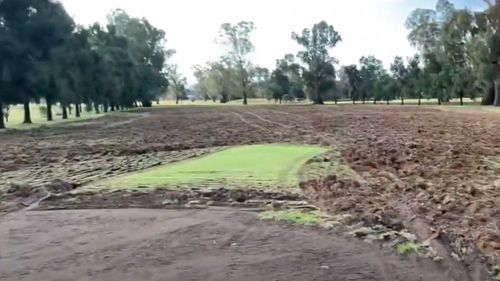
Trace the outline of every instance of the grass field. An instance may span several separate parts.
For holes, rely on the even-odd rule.
[[[68,119],[63,121],[62,116],[62,109],[58,106],[53,106],[53,117],[54,121],[50,122],[47,121],[44,111],[44,108],[39,105],[35,104],[30,104],[31,117],[33,124],[23,124],[24,118],[24,110],[22,105],[10,106],[9,115],[9,122],[5,124],[8,129],[29,129],[56,124],[91,119],[99,117],[104,116],[104,114],[97,114],[93,111],[89,112],[83,111],[80,118],[75,118],[75,112],[73,109],[70,115],[68,111]]]
[[[214,102],[210,100],[208,101],[201,100],[197,100],[193,101],[189,100],[180,101],[179,104],[176,104],[175,100],[161,100],[159,105],[154,102],[154,106],[186,106],[192,105],[205,106],[227,106],[242,105],[242,100],[233,100],[223,104],[218,101]],[[262,105],[271,104],[269,105],[276,104],[273,100],[269,101],[268,99],[262,98],[253,98],[248,100],[248,105]],[[309,103],[308,101],[303,103]]]
[[[228,103],[222,104],[218,101],[214,102],[210,101],[197,100],[193,101],[187,100],[182,101],[178,104],[175,103],[175,100],[161,100],[159,105],[153,104],[156,106],[182,106],[195,105],[210,106],[233,105],[242,105],[242,100],[237,100],[229,101]],[[263,98],[252,98],[248,100],[248,105],[264,105],[268,104],[270,105],[277,104],[274,100],[270,100]],[[438,99],[421,99],[421,105],[438,105]],[[463,98],[464,105],[480,105],[480,99],[473,100],[469,98]],[[418,105],[418,99],[405,99],[405,105]],[[442,103],[442,105],[460,105],[459,99],[452,99],[447,103]],[[338,105],[347,105],[352,104],[352,101],[348,99],[342,99],[337,102]],[[302,102],[283,102],[283,104],[307,104],[312,102],[306,100]],[[400,105],[401,99],[390,100],[390,105]],[[325,101],[325,104],[331,105],[336,104],[332,101]],[[369,104],[373,104],[373,100],[368,100],[364,103]],[[377,101],[377,104],[386,104],[386,101]],[[356,104],[360,105],[363,103],[360,101],[356,101]]]
[[[464,105],[480,105],[481,103],[479,98],[475,100],[468,98],[463,98]],[[438,99],[421,99],[421,105],[438,105]],[[404,102],[405,105],[418,105],[418,99],[405,99]],[[447,103],[442,103],[442,105],[460,105],[459,99],[452,99]],[[352,101],[343,99],[343,100],[338,101],[338,105],[348,104],[352,104]],[[390,100],[390,105],[400,105],[401,101],[400,99]],[[377,101],[377,104],[386,104],[386,100]],[[368,100],[364,103],[369,104],[373,104],[373,100]],[[332,101],[328,101],[324,103],[331,105],[335,103]],[[362,101],[356,101],[356,104],[362,105]]]
[[[280,187],[290,187],[298,184],[298,174],[301,167],[307,160],[318,154],[325,152],[325,148],[314,146],[279,144],[271,144],[267,145],[256,145],[235,147],[211,154],[207,156],[167,165],[118,177],[94,184],[99,187],[120,188],[151,187],[178,186],[189,185],[232,184],[257,187],[269,187],[273,186]]]

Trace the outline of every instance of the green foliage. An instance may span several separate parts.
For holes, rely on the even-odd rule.
[[[359,73],[359,91],[360,97],[363,103],[368,99],[373,98],[375,102],[377,97],[375,94],[376,92],[375,86],[376,88],[377,83],[385,73],[383,66],[382,61],[373,56],[366,57],[361,57],[360,62],[361,67]]]
[[[407,242],[399,245],[398,246],[398,250],[399,254],[403,255],[407,255],[413,253],[418,253],[420,247],[418,244],[411,242]]]
[[[299,225],[311,226],[319,224],[321,220],[321,215],[317,212],[305,211],[295,210],[266,211],[259,214],[259,218],[263,220],[268,220],[283,221]]]
[[[63,107],[63,118],[67,118],[66,109],[70,104],[93,104],[96,111],[123,108],[131,108],[139,102],[146,107],[167,89],[168,83],[165,62],[173,52],[165,48],[165,33],[154,27],[145,19],[132,18],[124,10],[116,10],[109,15],[106,28],[96,24],[89,27],[76,26],[59,2],[47,0],[5,0],[0,2],[0,105],[21,103],[25,103],[25,123],[31,123],[29,102],[45,100],[48,120],[52,120],[52,106],[58,103]],[[80,105],[74,109],[78,118],[80,112]]]
[[[342,40],[340,34],[335,30],[333,26],[324,21],[322,21],[314,25],[312,29],[304,29],[301,34],[293,33],[292,37],[303,49],[297,55],[306,66],[301,70],[304,83],[307,88],[314,103],[319,104],[324,104],[323,95],[326,93],[333,90],[336,76],[335,66],[336,59],[330,55],[329,51],[337,45]]]
[[[341,78],[347,82],[344,83],[348,86],[349,94],[349,95],[353,102],[354,103],[359,99],[360,93],[359,93],[362,81],[362,78],[360,72],[357,67],[356,65],[350,65],[348,66],[343,66],[341,72]]]
[[[270,85],[269,87],[272,94],[272,98],[277,101],[282,101],[285,95],[289,95],[291,86],[289,78],[284,74],[282,70],[278,68],[278,69],[274,70],[271,76]]]
[[[229,23],[225,23],[221,25],[219,33],[219,44],[227,49],[226,59],[234,68],[235,75],[237,76],[238,83],[243,100],[243,104],[247,104],[247,100],[248,88],[250,84],[250,74],[249,74],[251,66],[248,56],[255,49],[250,38],[251,33],[255,28],[253,22],[242,21],[234,25]]]

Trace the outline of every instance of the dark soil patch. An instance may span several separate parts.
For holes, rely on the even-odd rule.
[[[425,260],[405,259],[384,252],[377,246],[346,238],[334,232],[311,227],[293,227],[287,224],[265,222],[258,220],[256,214],[233,209],[203,210],[107,210],[23,212],[13,213],[0,220],[0,242],[2,246],[2,269],[0,273],[0,280],[71,280],[78,281],[89,280],[89,275],[94,280],[120,280],[125,281],[148,280],[205,280],[209,281],[230,280],[248,281],[259,280],[323,280],[418,281],[422,280],[447,281],[451,280],[437,264]]]

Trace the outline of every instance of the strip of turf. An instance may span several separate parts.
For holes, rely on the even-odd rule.
[[[298,174],[301,167],[307,160],[319,154],[324,153],[328,149],[316,146],[281,144],[266,144],[262,145],[239,146],[211,154],[203,157],[166,165],[126,175],[118,177],[99,183],[99,186],[114,188],[155,187],[180,186],[187,185],[216,184],[221,186],[235,184],[239,186],[288,187],[298,185]]]

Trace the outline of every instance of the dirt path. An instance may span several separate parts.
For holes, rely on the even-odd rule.
[[[150,280],[301,280],[435,280],[450,280],[437,266],[428,261],[416,261],[384,253],[375,245],[366,244],[358,240],[345,238],[333,232],[315,228],[293,227],[285,224],[259,221],[254,213],[232,209],[196,210],[129,210],[41,211],[12,213],[0,219],[0,265],[0,280],[119,280],[123,281]]]

